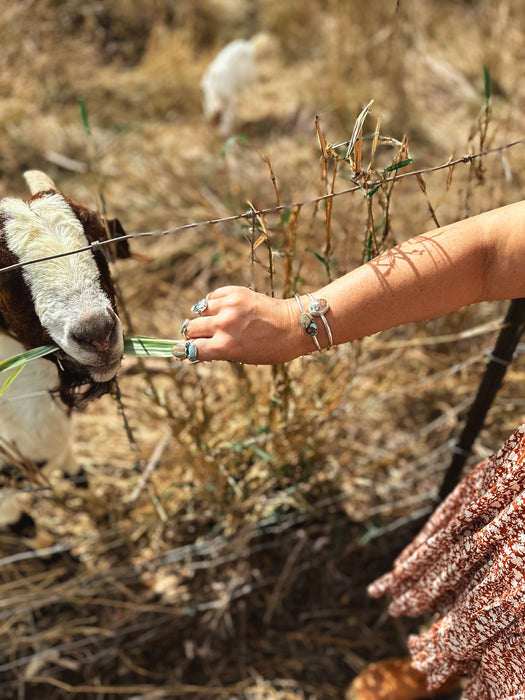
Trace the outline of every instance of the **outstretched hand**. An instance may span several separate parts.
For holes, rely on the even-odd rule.
[[[311,350],[311,341],[302,331],[298,322],[298,310],[294,299],[279,300],[240,286],[227,286],[216,289],[207,295],[198,316],[186,320],[183,326],[183,332],[186,339],[191,341],[195,349],[195,358],[201,361],[219,360],[236,361],[248,364],[277,364],[285,362]]]
[[[525,200],[416,236],[313,292],[296,299],[277,299],[237,286],[221,287],[208,294],[201,307],[193,310],[200,316],[185,321],[183,328],[186,341],[171,351],[179,359],[236,361],[251,364],[279,364],[328,346],[341,344],[410,322],[435,318],[466,305],[482,301],[519,298],[525,296],[523,261],[525,257]],[[309,324],[308,316],[316,315],[309,302],[322,301],[328,306],[328,314],[314,330]]]

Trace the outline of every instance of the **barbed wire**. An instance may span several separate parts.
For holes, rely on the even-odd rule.
[[[86,246],[73,250],[16,263],[0,269],[0,274],[5,273],[34,264],[48,261],[84,252],[98,250],[104,246],[114,244],[118,242],[147,237],[158,238],[168,235],[206,226],[235,222],[243,219],[253,222],[258,217],[313,205],[358,191],[365,191],[362,185],[357,184],[337,192],[331,192],[308,200],[258,209],[252,208],[242,213],[229,216],[188,223],[167,229],[132,233],[100,241],[93,242]],[[379,185],[412,177],[416,177],[454,167],[461,164],[468,164],[477,159],[500,152],[525,144],[525,138],[500,146],[484,150],[474,154],[468,154],[435,166],[401,173],[397,171],[393,174],[372,180],[367,180],[366,186],[371,190]]]

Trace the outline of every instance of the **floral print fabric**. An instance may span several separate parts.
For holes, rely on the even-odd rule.
[[[393,615],[417,616],[428,610],[436,612],[436,619],[428,631],[409,639],[409,644],[414,667],[426,674],[429,688],[437,688],[452,674],[465,675],[469,680],[462,696],[463,700],[525,700],[525,423],[514,432],[495,455],[481,463],[468,474],[431,517],[421,532],[396,560],[392,571],[371,584],[368,592],[375,598],[389,592],[392,600],[388,611]]]

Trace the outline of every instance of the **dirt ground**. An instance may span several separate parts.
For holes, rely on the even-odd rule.
[[[16,486],[24,490],[39,525],[39,541],[28,543],[0,533],[0,696],[10,698],[217,698],[341,700],[349,683],[370,661],[406,654],[406,640],[425,620],[393,620],[386,614],[387,602],[368,599],[365,586],[386,571],[429,514],[508,304],[501,302],[468,307],[441,319],[412,324],[277,368],[248,367],[218,363],[191,365],[165,359],[124,358],[117,396],[105,396],[76,417],[78,459],[90,481],[86,490],[61,480],[51,485],[24,477]],[[127,334],[176,339],[192,304],[219,284],[244,284],[278,296],[311,290],[362,263],[363,258],[420,232],[523,197],[525,84],[522,77],[524,20],[520,0],[417,2],[413,0],[249,0],[83,0],[21,0],[0,6],[0,181],[2,196],[26,196],[22,174],[28,168],[44,169],[69,197],[119,220],[128,234],[142,233],[129,242],[140,258],[113,264]],[[222,136],[202,112],[200,80],[207,65],[226,43],[263,31],[272,35],[271,50],[261,57],[258,76],[241,97],[232,134]],[[469,465],[491,453],[524,417],[524,359],[519,352],[485,423]],[[367,198],[344,156],[358,114],[374,99],[363,129],[362,163],[376,179],[403,154],[414,161],[390,172],[400,176]],[[334,148],[323,161],[318,135]],[[252,209],[266,211],[258,217],[242,216]],[[372,143],[378,125],[383,140]]]

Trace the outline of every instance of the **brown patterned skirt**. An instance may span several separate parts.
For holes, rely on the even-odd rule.
[[[469,680],[462,700],[525,700],[525,423],[518,428],[497,453],[473,469],[436,511],[419,534],[397,559],[392,571],[370,585],[368,593],[375,598],[387,593],[393,598],[388,611],[393,615],[419,616],[428,609],[436,613],[436,619],[428,631],[409,640],[413,666],[426,674],[429,688],[437,688],[452,674],[465,675]]]

